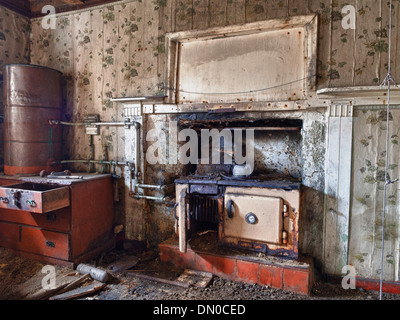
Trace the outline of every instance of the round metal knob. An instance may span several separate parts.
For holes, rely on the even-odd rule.
[[[258,221],[257,216],[253,213],[248,213],[245,218],[246,222],[250,224],[256,224]]]

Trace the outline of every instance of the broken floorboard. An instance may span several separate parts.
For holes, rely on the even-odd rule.
[[[96,281],[93,282],[93,283],[87,286],[82,287],[51,297],[50,300],[70,300],[85,297],[89,295],[93,294],[99,291],[107,284]]]
[[[204,272],[195,270],[185,269],[185,271],[178,277],[177,281],[186,282],[190,285],[193,286],[201,288],[206,288],[212,279],[213,277],[212,273]]]
[[[186,288],[193,286],[204,288],[209,284],[212,279],[213,275],[211,273],[192,270],[187,269],[175,280],[170,280],[163,278],[137,273],[133,270],[127,270],[129,275],[139,278],[147,280],[154,281],[175,286]]]

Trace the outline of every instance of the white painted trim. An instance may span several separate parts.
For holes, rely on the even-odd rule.
[[[342,267],[348,263],[349,237],[350,230],[351,194],[353,129],[353,107],[350,105],[330,105],[328,111],[327,150],[325,180],[324,228],[323,243],[324,272],[330,274],[341,274]]]

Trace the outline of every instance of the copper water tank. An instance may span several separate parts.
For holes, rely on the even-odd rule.
[[[26,174],[37,174],[44,169],[48,172],[60,170],[59,166],[55,165],[62,155],[62,134],[60,126],[51,126],[48,120],[61,120],[62,100],[62,73],[56,70],[41,66],[21,64],[11,64],[3,66],[3,91],[4,117],[4,171],[5,175]]]

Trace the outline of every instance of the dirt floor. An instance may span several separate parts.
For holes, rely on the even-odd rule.
[[[105,287],[95,293],[79,299],[96,300],[253,300],[379,300],[379,292],[362,290],[363,289],[347,290],[342,289],[340,285],[330,284],[319,280],[315,283],[310,296],[300,295],[268,287],[231,281],[214,276],[205,288],[192,286],[185,288],[174,285],[152,281],[136,277],[133,273],[142,274],[173,280],[184,271],[173,266],[161,264],[156,250],[137,254],[138,262],[130,270],[112,273],[112,277]],[[43,292],[42,283],[46,273],[42,273],[42,268],[44,264],[16,256],[0,247],[0,300],[36,300]],[[112,251],[89,264],[110,272],[110,265],[119,259],[127,257],[125,252]],[[55,266],[57,285],[69,282],[82,276],[73,269],[63,267]],[[389,300],[400,300],[400,295],[384,294],[382,299]],[[90,281],[82,285],[89,285]]]

